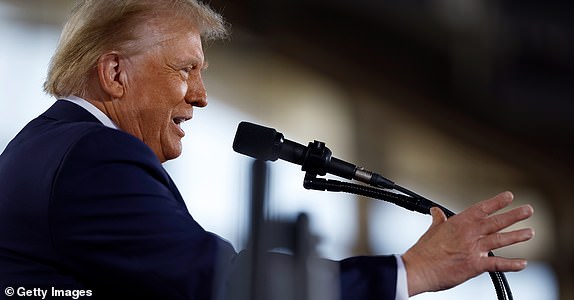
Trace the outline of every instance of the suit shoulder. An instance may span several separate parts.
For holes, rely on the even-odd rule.
[[[145,174],[163,182],[168,183],[167,176],[158,158],[148,146],[134,136],[124,132],[102,126],[96,130],[90,130],[84,133],[81,137],[77,138],[74,142],[67,150],[62,158],[56,178],[58,179],[67,178],[78,176],[98,177],[97,174],[108,174],[103,176],[109,176],[109,174],[114,174],[114,176],[121,176],[116,180],[132,180]]]
[[[110,158],[129,160],[149,161],[150,163],[154,163],[160,164],[152,150],[147,145],[137,138],[128,133],[118,130],[101,126],[97,129],[87,130],[77,139],[70,152],[93,157]]]

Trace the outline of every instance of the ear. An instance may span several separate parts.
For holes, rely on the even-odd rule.
[[[97,68],[97,72],[99,80],[102,90],[113,98],[119,98],[124,95],[124,90],[125,86],[121,79],[120,73],[124,71],[121,64],[121,58],[119,54],[115,52],[110,52],[103,55],[98,59]]]

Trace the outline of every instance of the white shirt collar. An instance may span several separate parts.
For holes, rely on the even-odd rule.
[[[60,99],[68,101],[76,104],[80,106],[86,110],[99,120],[104,126],[114,129],[119,129],[117,125],[106,115],[100,110],[92,104],[86,100],[82,98],[71,95],[73,96],[62,97],[58,99]]]

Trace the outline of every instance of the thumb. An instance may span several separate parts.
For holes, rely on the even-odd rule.
[[[430,226],[431,228],[436,226],[446,221],[447,220],[447,216],[445,214],[440,208],[436,207],[432,207],[430,210],[430,211],[432,218],[432,223]]]

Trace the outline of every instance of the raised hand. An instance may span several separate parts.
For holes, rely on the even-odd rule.
[[[431,208],[432,224],[422,237],[402,256],[407,272],[409,297],[423,292],[444,290],[455,286],[484,272],[506,271],[520,271],[526,267],[527,261],[523,259],[496,257],[488,257],[489,251],[529,240],[534,236],[534,230],[530,228],[521,229],[508,232],[500,232],[506,228],[533,215],[533,209],[529,204],[498,214],[494,213],[510,205],[513,199],[513,194],[509,192],[504,192],[492,198],[479,202],[460,213],[448,219],[440,208]]]

